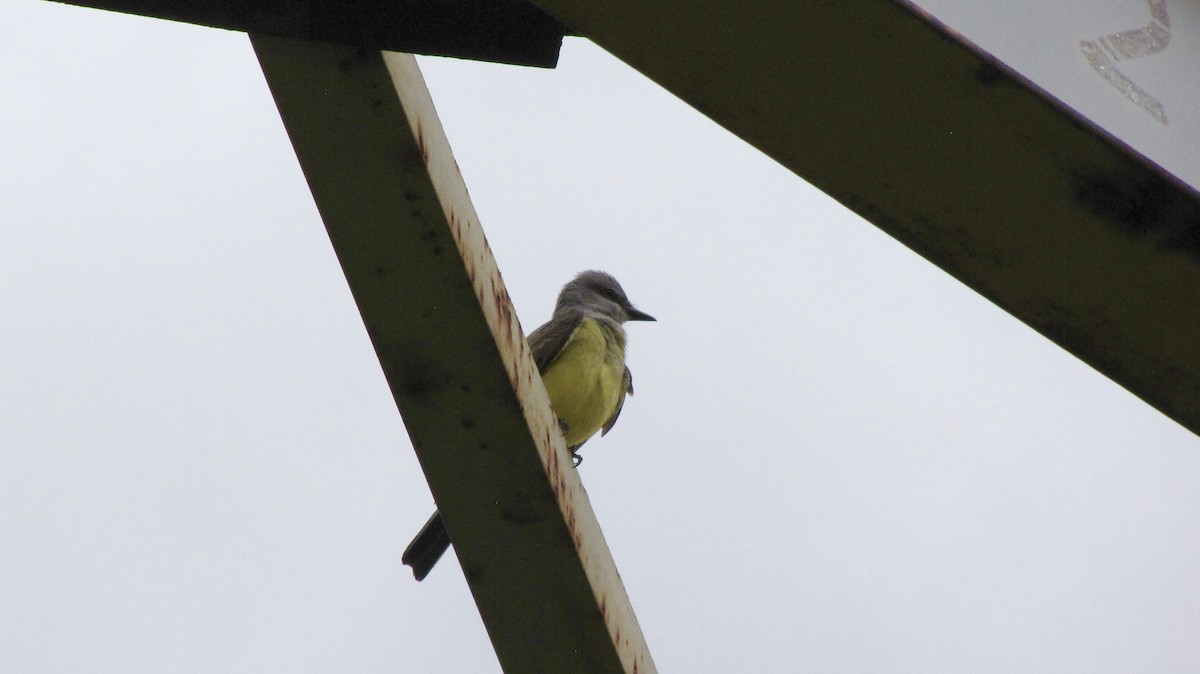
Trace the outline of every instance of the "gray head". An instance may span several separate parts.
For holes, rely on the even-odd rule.
[[[613,276],[604,272],[591,270],[580,273],[571,281],[565,285],[559,295],[555,309],[555,314],[578,310],[589,316],[610,318],[619,324],[628,321],[656,321],[653,317],[633,307],[621,286]]]

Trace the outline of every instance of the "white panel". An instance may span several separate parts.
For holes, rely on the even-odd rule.
[[[915,4],[952,28],[1193,187],[1200,188],[1200,3],[1187,0],[1011,0],[1001,3],[954,0],[915,0]]]

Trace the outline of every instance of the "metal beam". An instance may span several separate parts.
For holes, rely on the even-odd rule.
[[[54,0],[70,4],[247,32],[422,54],[448,56],[554,68],[566,29],[560,23],[523,0],[299,0],[281,2],[274,0]]]
[[[535,365],[425,85],[412,56],[253,35],[253,45],[421,463],[498,656],[505,672],[654,672],[653,663],[597,521],[567,453]]]
[[[1200,196],[907,2],[892,0],[813,2],[690,0],[635,1],[531,0],[722,125],[1192,431],[1200,429]]]

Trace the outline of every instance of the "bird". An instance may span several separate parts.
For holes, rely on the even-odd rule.
[[[602,271],[590,270],[579,273],[560,290],[550,320],[529,333],[528,342],[575,467],[582,463],[579,448],[599,430],[602,437],[612,428],[621,412],[626,396],[633,394],[632,376],[625,362],[626,334],[622,324],[629,321],[656,321],[654,317],[633,307],[621,285],[613,276]],[[412,567],[417,582],[424,579],[451,544],[439,512],[435,512],[402,554],[402,563]]]

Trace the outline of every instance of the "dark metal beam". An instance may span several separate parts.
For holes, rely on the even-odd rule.
[[[604,538],[567,452],[531,354],[413,56],[253,35],[254,48],[438,506],[496,652],[505,672],[654,672],[654,665]]]
[[[566,29],[556,20],[523,0],[204,0],[54,0],[70,4],[247,32],[396,51],[554,68]]]
[[[837,2],[685,0],[591,2],[587,0],[531,0],[739,136],[1192,431],[1200,433],[1200,196],[1030,83],[908,3],[895,0],[842,0]]]

